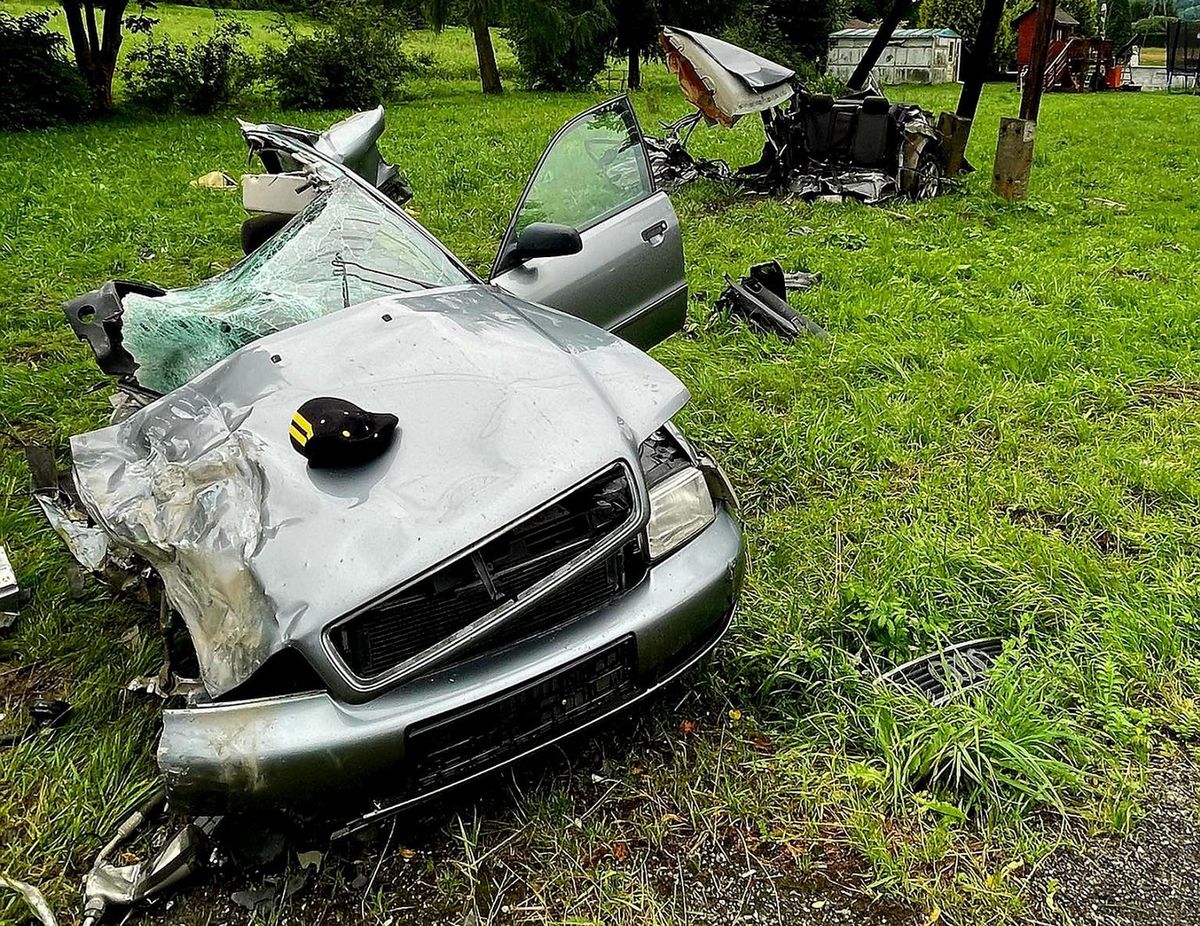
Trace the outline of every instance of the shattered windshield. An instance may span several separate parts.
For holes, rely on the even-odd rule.
[[[239,348],[266,335],[387,294],[470,282],[470,278],[432,241],[348,179],[339,179],[321,193],[285,228],[233,268],[194,287],[172,290],[158,297],[129,293],[123,298],[123,344],[138,363],[137,380],[144,387],[162,393],[176,389]]]

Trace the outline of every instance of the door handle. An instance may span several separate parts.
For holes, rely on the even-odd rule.
[[[641,234],[642,239],[654,247],[658,246],[664,239],[668,226],[666,221],[660,221],[643,230]]]

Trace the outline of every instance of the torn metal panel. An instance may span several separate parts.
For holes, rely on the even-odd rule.
[[[389,293],[467,282],[469,278],[440,250],[430,246],[425,236],[347,179],[337,180],[267,243],[226,272],[192,287],[166,291],[118,282],[70,302],[65,310],[77,334],[89,342],[102,369],[114,374],[133,375],[142,387],[162,394],[177,388],[242,346],[264,336]]]
[[[283,211],[292,214],[299,208],[264,208],[264,204],[254,198],[275,178],[285,182],[305,175],[307,166],[299,161],[288,149],[273,145],[263,137],[268,135],[283,136],[309,146],[331,161],[344,166],[398,205],[402,205],[412,198],[412,189],[396,167],[383,159],[377,145],[385,130],[385,110],[380,106],[373,110],[358,112],[319,133],[298,127],[271,123],[254,124],[237,120],[252,154],[258,155],[267,173],[263,175],[248,175],[242,179],[244,202],[248,210]],[[304,204],[302,191],[294,191],[301,193],[300,206]]]
[[[660,35],[660,42],[666,54],[669,71],[678,77],[686,97],[710,120],[730,127],[744,115],[769,109],[786,101],[794,94],[794,71],[725,41],[688,30],[664,27]]]
[[[735,174],[724,160],[695,158],[686,150],[687,141],[699,118],[698,112],[695,116],[686,117],[673,124],[663,126],[665,133],[662,137],[646,136],[644,140],[651,170],[660,188],[669,192],[673,191],[701,177],[719,181],[729,181]]]
[[[192,382],[112,427],[73,438],[76,483],[87,509],[112,538],[152,562],[194,639],[206,688],[215,696],[232,690],[285,645],[296,645],[321,674],[339,678],[321,636],[325,625],[526,514],[533,499],[550,498],[620,458],[636,461],[637,445],[683,405],[688,393],[677,379],[646,355],[616,337],[568,315],[527,305],[491,287],[477,285],[379,300],[263,339],[237,352]],[[291,447],[287,428],[294,410],[311,396],[332,394],[398,415],[405,436],[380,458],[350,471],[314,471]]]
[[[78,490],[90,513],[109,535],[150,562],[161,576],[167,596],[186,621],[195,646],[205,684],[213,693],[227,691],[246,679],[264,661],[276,644],[271,625],[262,620],[273,608],[246,563],[262,541],[261,505],[265,490],[256,438],[237,429],[237,421],[202,393],[185,386],[166,403],[157,403],[112,427],[71,439]]]

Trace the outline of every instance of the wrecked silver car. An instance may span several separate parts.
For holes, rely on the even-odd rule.
[[[633,704],[680,675],[713,647],[729,625],[744,559],[731,490],[719,469],[670,422],[689,397],[681,381],[642,351],[681,327],[687,298],[679,224],[667,196],[655,186],[633,108],[621,97],[575,118],[552,139],[519,202],[485,283],[386,195],[297,136],[270,126],[242,126],[254,149],[278,153],[309,176],[316,194],[292,220],[232,269],[197,286],[174,290],[116,281],[67,305],[68,318],[128,398],[114,425],[72,438],[73,477],[81,503],[112,549],[144,559],[160,578],[167,603],[186,623],[202,685],[166,710],[158,755],[172,807],[208,813],[259,803],[326,807],[334,793],[374,802],[361,820],[388,813],[535,751]]]
[[[902,195],[919,200],[938,194],[944,171],[943,137],[931,113],[914,104],[890,103],[878,90],[864,90],[839,98],[810,92],[799,80],[794,71],[723,40],[688,30],[664,27],[659,38],[670,71],[677,76],[686,99],[696,107],[695,112],[665,127],[666,137],[648,139],[654,172],[663,188],[673,189],[698,177],[737,182],[756,192],[793,194],[809,200],[854,198],[872,204]],[[732,171],[725,162],[692,158],[686,147],[692,132],[701,121],[731,127],[745,115],[760,113],[766,139],[760,161]]]

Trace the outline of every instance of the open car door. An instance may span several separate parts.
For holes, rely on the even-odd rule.
[[[491,281],[513,295],[581,317],[644,349],[649,348],[681,328],[686,314],[687,295],[679,221],[666,194],[656,188],[637,119],[628,98],[623,96],[600,105],[571,120],[555,135],[536,167],[512,217],[492,268]],[[555,234],[570,236],[572,229],[578,235],[573,247],[538,247]]]

